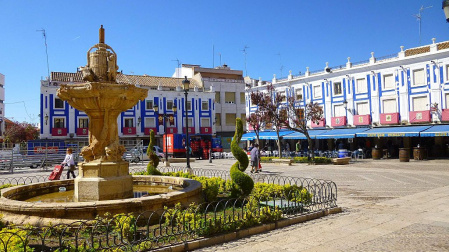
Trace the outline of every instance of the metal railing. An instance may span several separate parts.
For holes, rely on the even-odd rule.
[[[246,198],[224,199],[209,203],[203,203],[184,209],[178,207],[161,209],[157,211],[149,211],[132,215],[123,214],[110,217],[104,217],[89,221],[75,221],[70,224],[59,224],[46,227],[24,227],[12,226],[3,228],[0,232],[0,251],[14,251],[17,247],[22,251],[90,251],[105,250],[144,251],[166,247],[220,234],[231,232],[265,223],[272,223],[284,218],[300,216],[336,207],[337,195],[337,188],[334,182],[326,180],[255,174],[250,174],[254,181],[282,185],[297,185],[300,190]],[[45,181],[45,176],[31,176],[27,178],[1,178],[0,183],[23,184]],[[217,177],[226,179],[230,177],[228,172],[209,169],[193,169],[194,174],[198,176]],[[160,171],[182,171],[186,167],[161,167]]]

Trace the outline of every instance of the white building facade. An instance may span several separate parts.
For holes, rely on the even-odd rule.
[[[272,82],[276,92],[282,93],[288,97],[294,96],[302,107],[311,102],[319,104],[324,110],[324,119],[318,124],[309,121],[309,129],[329,129],[366,127],[371,128],[386,126],[405,126],[445,124],[449,123],[449,41],[438,43],[433,39],[433,44],[405,50],[402,46],[398,54],[380,58],[376,58],[373,52],[368,60],[353,65],[348,57],[347,64],[335,67],[326,66],[323,70],[311,72],[308,68],[304,75],[297,76],[289,75],[287,79],[279,79],[273,78]],[[251,88],[247,90],[247,115],[256,108],[249,103],[249,95],[251,91],[266,90],[266,85],[257,85],[262,82],[253,81]],[[439,136],[447,136],[444,130]],[[440,139],[442,145],[448,139]],[[412,145],[411,141],[407,141],[406,145]],[[393,132],[385,137],[394,136]],[[369,136],[361,133],[360,136]],[[399,134],[396,136],[408,136]],[[383,136],[377,134],[378,138]]]
[[[157,135],[164,135],[164,123],[168,134],[186,133],[185,122],[185,95],[182,86],[183,78],[172,78],[149,76],[141,76],[118,74],[117,81],[121,83],[130,83],[140,87],[148,89],[148,95],[144,101],[140,101],[132,108],[121,113],[117,119],[119,138],[123,144],[132,144],[142,139],[148,140],[150,130],[154,130]],[[41,82],[40,107],[41,139],[57,139],[68,140],[82,144],[87,142],[88,132],[88,118],[85,113],[74,108],[57,97],[56,92],[61,84],[71,84],[83,82],[81,72],[71,73],[52,72],[51,81],[45,80]],[[211,135],[215,134],[214,119],[215,112],[213,100],[216,94],[209,89],[202,89],[196,81],[191,79],[191,83],[187,99],[188,129],[190,135],[199,134]],[[158,112],[153,109],[157,103]],[[166,114],[165,118],[159,115]]]

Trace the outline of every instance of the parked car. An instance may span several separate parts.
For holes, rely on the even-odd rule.
[[[137,149],[135,148],[125,152],[122,158],[126,161],[131,162],[137,163],[140,162],[141,158],[143,153]]]
[[[161,148],[158,146],[153,146],[153,150],[159,158],[160,159],[164,159],[165,157],[165,155],[162,149],[163,148]],[[146,154],[146,153],[148,146],[145,146],[144,150],[145,156]]]

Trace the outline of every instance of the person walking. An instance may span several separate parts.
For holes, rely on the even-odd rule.
[[[259,159],[260,159],[258,147],[260,146],[256,143],[255,143],[253,148],[252,149],[250,153],[251,159],[251,173],[254,173],[252,172],[258,173],[259,171]]]
[[[64,161],[60,164],[63,166],[68,166],[67,177],[67,179],[70,179],[70,174],[72,174],[73,178],[76,178],[74,171],[75,169],[75,162],[73,156],[73,152],[72,148],[67,148],[66,153],[66,155]]]

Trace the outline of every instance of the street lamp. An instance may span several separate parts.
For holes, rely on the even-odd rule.
[[[188,120],[187,101],[188,93],[190,82],[187,78],[187,76],[185,76],[185,78],[182,82],[183,87],[185,96],[185,114],[186,138],[186,154],[187,168],[190,169],[189,150],[189,139],[188,124]]]
[[[174,117],[177,110],[177,107],[175,102],[172,108],[174,114],[165,114],[167,113],[162,114],[158,114],[158,106],[156,103],[153,107],[154,112],[156,113],[158,118],[159,118],[159,116],[163,117],[163,121],[165,138],[165,156],[166,164],[168,164],[168,151],[167,132],[166,128],[167,118],[170,118],[168,117],[172,116]]]
[[[442,4],[442,8],[445,14],[446,20],[448,23],[449,21],[449,0],[443,0]]]
[[[348,103],[345,99],[343,102],[343,106],[345,110],[346,110],[352,115],[353,114],[350,108],[349,110],[347,107]]]

